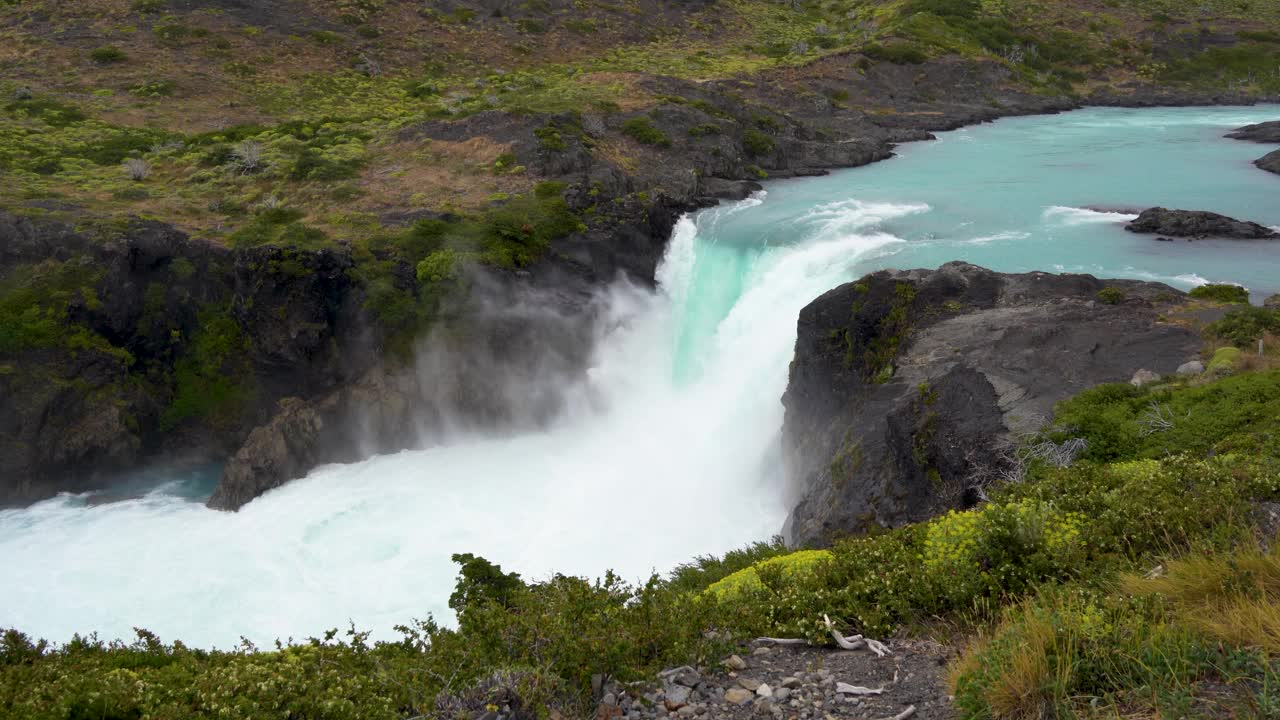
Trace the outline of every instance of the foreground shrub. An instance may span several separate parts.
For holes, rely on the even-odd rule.
[[[1240,348],[1248,348],[1253,346],[1267,333],[1280,334],[1280,309],[1255,307],[1251,306],[1231,310],[1224,317],[1208,326],[1207,331],[1213,335]]]
[[[1088,444],[1081,458],[1101,462],[1129,459],[1166,457],[1172,454],[1188,454],[1199,456],[1232,448],[1262,450],[1267,448],[1280,449],[1275,443],[1280,421],[1273,409],[1280,400],[1280,371],[1268,371],[1238,375],[1207,385],[1189,387],[1137,388],[1127,384],[1102,385],[1085,391],[1058,405],[1053,439],[1083,438]]]
[[[991,637],[974,645],[951,670],[957,708],[967,717],[1016,718],[1097,716],[1101,708],[1124,709],[1128,714],[1191,717],[1270,717],[1268,709],[1275,707],[1275,683],[1280,676],[1272,659],[1280,650],[1280,556],[1247,545],[1230,553],[1195,553],[1166,563],[1152,572],[1123,575],[1117,587],[1045,589],[1036,599],[1009,610]]]
[[[1223,303],[1244,304],[1249,303],[1249,295],[1247,290],[1241,286],[1229,284],[1205,284],[1192,289],[1189,293],[1189,297]]]

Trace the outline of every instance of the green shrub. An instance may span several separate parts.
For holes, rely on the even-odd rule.
[[[1005,718],[1117,716],[1149,709],[1152,717],[1159,717],[1158,708],[1186,707],[1190,701],[1190,691],[1198,682],[1240,679],[1234,671],[1252,665],[1252,676],[1262,680],[1264,664],[1252,659],[1252,653],[1224,649],[1193,633],[1188,627],[1170,622],[1169,614],[1160,600],[1099,593],[1086,588],[1075,587],[1047,592],[1037,600],[1009,609],[992,638],[973,647],[954,669],[955,706],[962,717]],[[1215,716],[1224,708],[1217,706],[1204,717]]]
[[[690,137],[701,137],[720,134],[721,130],[718,125],[711,123],[703,123],[689,128],[687,132]]]
[[[235,421],[244,402],[248,400],[250,392],[243,379],[247,374],[247,339],[227,307],[207,306],[199,312],[199,329],[192,338],[188,351],[176,364],[173,376],[174,383],[172,400],[160,416],[161,430],[172,430],[188,420],[197,419],[217,427],[226,427]]]
[[[770,154],[774,151],[776,144],[773,138],[764,133],[754,129],[748,129],[743,136],[743,146],[744,150],[749,156],[756,157],[762,157]]]
[[[814,567],[830,560],[832,556],[831,552],[826,550],[803,550],[765,559],[727,576],[708,586],[706,591],[721,601],[731,601],[741,598],[746,594],[764,588],[761,579],[762,574],[767,575],[776,569],[783,575],[784,581],[789,583],[802,582],[804,577],[813,575]]]
[[[328,46],[336,45],[342,43],[342,37],[336,32],[324,30],[313,31],[310,35],[311,39],[318,44]]]
[[[1249,292],[1241,286],[1229,284],[1205,284],[1192,289],[1189,293],[1189,297],[1222,303],[1245,304],[1249,303]]]
[[[554,152],[559,152],[567,149],[567,144],[559,126],[553,122],[547,125],[539,128],[534,131],[534,135],[542,149]]]
[[[298,155],[290,169],[289,178],[298,181],[318,181],[325,182],[352,178],[358,175],[364,161],[360,158],[344,157],[336,156],[316,147],[304,147]]]
[[[759,541],[740,549],[729,551],[722,557],[708,555],[695,557],[692,561],[678,565],[672,572],[671,583],[672,587],[687,592],[700,592],[722,579],[737,572],[748,568],[763,560],[790,553],[781,536],[775,536],[769,542]]]
[[[1114,305],[1122,303],[1126,298],[1125,293],[1117,287],[1105,287],[1097,293],[1097,299],[1105,304]]]
[[[911,15],[917,13],[929,13],[941,17],[972,18],[976,16],[981,9],[981,0],[909,0],[900,7],[899,13],[903,15]]]
[[[1056,409],[1054,439],[1084,438],[1088,445],[1081,458],[1102,462],[1164,457],[1184,453],[1202,457],[1231,446],[1250,447],[1254,435],[1264,436],[1280,427],[1280,420],[1266,409],[1273,403],[1280,402],[1280,371],[1267,371],[1227,378],[1205,386],[1151,389],[1122,384],[1103,385],[1087,390],[1060,404]],[[1167,428],[1153,413],[1168,420]]]
[[[621,130],[627,136],[643,144],[666,148],[671,146],[671,140],[667,135],[654,125],[650,119],[642,116],[629,119],[623,123]]]
[[[101,65],[116,64],[124,61],[128,58],[125,53],[117,47],[108,45],[95,49],[89,54],[92,61]]]
[[[189,40],[207,37],[209,33],[205,28],[188,26],[181,23],[173,16],[165,17],[160,23],[153,26],[152,30],[160,44],[168,46],[177,46]]]
[[[25,100],[17,100],[6,105],[5,110],[11,114],[25,116],[42,122],[52,127],[62,128],[85,121],[88,117],[80,109],[48,98],[34,98]]]
[[[1209,333],[1238,347],[1247,348],[1254,346],[1265,333],[1280,334],[1280,308],[1263,308],[1250,306],[1231,310],[1223,317],[1206,328]]]
[[[134,86],[129,89],[130,93],[136,96],[144,98],[154,98],[167,97],[172,96],[175,90],[175,86],[173,82],[168,80],[152,80]]]
[[[1241,351],[1235,347],[1224,347],[1215,351],[1206,369],[1207,373],[1222,374],[1234,372],[1238,367],[1240,363]]]
[[[928,57],[921,49],[908,43],[894,43],[887,45],[873,43],[865,46],[861,51],[864,56],[877,61],[885,61],[896,64],[921,64],[927,61]]]

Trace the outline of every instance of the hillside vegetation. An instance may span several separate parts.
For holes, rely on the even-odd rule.
[[[683,99],[662,94],[649,80],[660,75],[701,82],[733,80],[748,104],[765,100],[754,83],[781,84],[809,94],[805,68],[833,56],[866,68],[877,63],[911,64],[946,55],[980,58],[1011,67],[1016,82],[1045,93],[1070,94],[1137,80],[1226,91],[1280,92],[1280,9],[1267,2],[1148,0],[1006,2],[1002,0],[832,0],[780,3],[746,0],[682,3],[539,0],[535,2],[430,4],[392,0],[296,0],[259,6],[225,2],[98,0],[76,3],[11,0],[0,7],[0,79],[5,97],[0,120],[0,206],[32,212],[147,215],[234,245],[274,242],[314,247],[368,235],[388,209],[477,212],[533,190],[535,172],[516,163],[509,147],[463,128],[452,141],[421,141],[406,135],[405,129],[427,120],[458,120],[484,113],[634,115]],[[621,163],[645,157],[644,144],[669,146],[618,127],[589,151],[613,156]],[[550,121],[539,138],[547,150],[563,148],[564,121]],[[854,112],[872,111],[836,88],[828,98]],[[701,131],[711,132],[717,113],[712,111]]]

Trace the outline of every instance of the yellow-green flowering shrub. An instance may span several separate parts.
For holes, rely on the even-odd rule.
[[[1035,499],[989,504],[973,511],[961,512],[954,511],[928,524],[922,556],[924,568],[942,592],[957,599],[990,593],[1018,593],[1037,581],[1066,574],[1080,557],[1082,548],[1081,531],[1083,520],[1078,514],[1059,511],[1049,504]]]
[[[761,573],[767,574],[775,569],[779,571],[783,580],[798,580],[805,576],[812,576],[817,565],[830,559],[831,553],[825,550],[804,550],[768,559],[736,572],[711,585],[706,591],[721,600],[728,600],[739,596],[748,591],[762,588]]]

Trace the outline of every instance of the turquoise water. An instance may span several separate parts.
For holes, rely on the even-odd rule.
[[[937,141],[904,144],[892,160],[825,176],[767,183],[762,203],[706,211],[698,218],[699,238],[709,246],[700,252],[698,270],[699,301],[690,306],[681,358],[696,367],[707,332],[729,309],[742,289],[743,274],[771,248],[859,234],[865,241],[849,255],[846,280],[882,268],[931,268],[956,259],[1011,273],[1036,270],[1155,280],[1186,290],[1205,282],[1229,282],[1247,286],[1255,303],[1280,290],[1280,242],[1203,241],[1166,243],[1122,230],[1132,212],[1154,206],[1211,211],[1280,227],[1280,178],[1251,164],[1274,147],[1223,138],[1224,133],[1242,125],[1280,118],[1280,105],[1245,108],[1089,109],[1059,115],[1012,118],[941,134]]]
[[[350,623],[386,638],[397,624],[431,613],[444,620],[456,572],[451,553],[474,552],[534,580],[558,571],[596,577],[609,567],[635,581],[704,553],[719,553],[778,532],[788,511],[778,459],[782,404],[800,309],[825,290],[881,267],[931,267],[959,258],[1005,271],[1066,270],[1163,280],[1184,289],[1207,280],[1244,283],[1258,297],[1280,288],[1280,243],[1162,243],[1122,231],[1125,215],[1082,208],[1163,205],[1210,210],[1280,225],[1280,179],[1248,164],[1270,148],[1219,138],[1234,126],[1280,117],[1280,107],[1246,109],[1088,110],[1061,116],[1014,119],[946,134],[939,141],[904,146],[898,159],[825,177],[771,183],[760,197],[707,210],[679,222],[660,269],[656,293],[619,284],[606,294],[596,356],[586,379],[566,389],[573,406],[553,428],[513,437],[464,437],[445,445],[319,469],[257,499],[235,514],[210,512],[199,502],[211,475],[206,468],[175,475],[145,473],[114,494],[58,497],[25,509],[0,511],[0,624],[62,642],[77,632],[129,638],[135,625],[196,646],[233,647],[242,636],[264,646],[279,638],[304,638]]]

